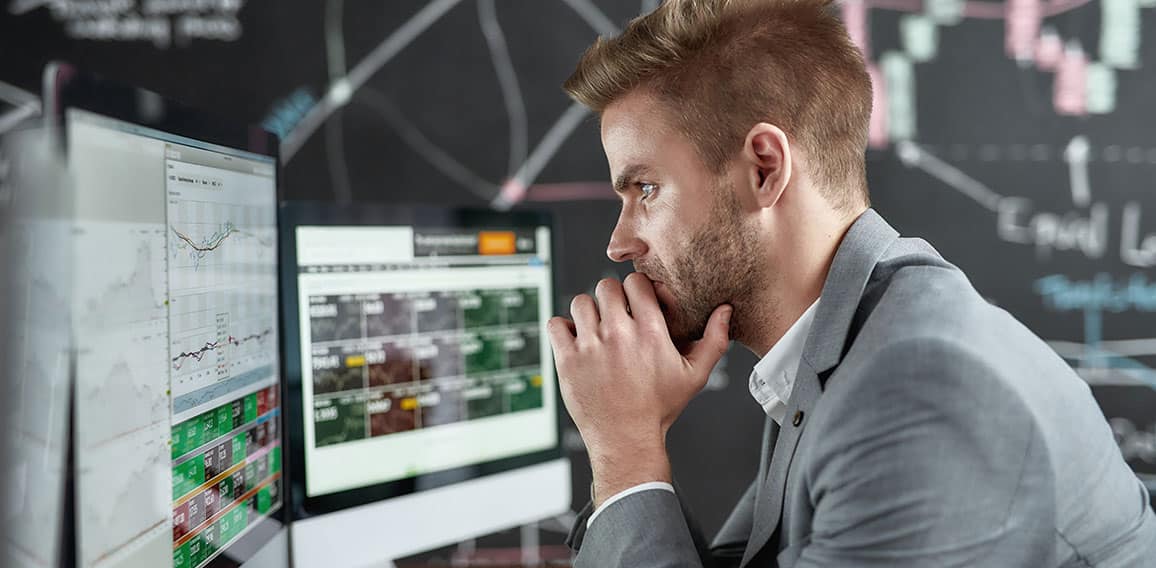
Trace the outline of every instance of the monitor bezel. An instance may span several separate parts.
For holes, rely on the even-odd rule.
[[[521,210],[505,212],[480,209],[413,205],[403,206],[379,204],[337,205],[326,203],[296,202],[283,204],[281,215],[282,286],[283,310],[283,376],[287,387],[285,429],[289,437],[290,451],[297,459],[291,460],[290,467],[292,520],[298,520],[379,502],[564,458],[563,437],[562,402],[558,389],[554,389],[556,442],[553,447],[543,450],[317,496],[309,496],[306,489],[304,418],[300,338],[300,309],[295,300],[298,296],[296,231],[301,226],[411,226],[435,228],[499,229],[548,227],[550,231],[550,284],[554,290],[557,270],[552,267],[556,261],[557,240],[552,216],[546,211]]]
[[[125,85],[80,69],[70,63],[55,61],[46,66],[43,77],[42,110],[48,134],[60,156],[67,158],[69,122],[69,109],[75,109],[197,141],[260,155],[271,159],[274,170],[274,215],[279,216],[283,190],[280,162],[280,140],[277,135],[257,125],[225,119],[146,89]],[[282,415],[280,430],[282,450],[281,504],[246,531],[245,535],[215,557],[205,568],[223,568],[241,565],[251,560],[271,544],[281,542],[276,536],[289,527],[290,482],[287,474],[291,462],[285,430],[285,420]],[[283,364],[278,367],[283,416],[286,395]],[[277,355],[279,362],[285,361],[279,345]],[[75,448],[75,440],[68,440],[69,447]],[[275,217],[278,231],[282,221]],[[287,559],[289,552],[287,544],[284,553]],[[74,524],[75,531],[80,531],[79,525]],[[281,294],[279,285],[274,294]],[[79,478],[72,480],[74,488]],[[278,295],[277,306],[282,301]]]

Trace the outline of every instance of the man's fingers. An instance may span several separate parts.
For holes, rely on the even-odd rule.
[[[655,292],[653,283],[646,275],[638,272],[633,272],[626,277],[623,285],[627,301],[635,320],[641,323],[653,323],[665,331],[666,327],[665,317],[661,310]]]
[[[692,344],[689,352],[686,356],[687,361],[696,369],[709,371],[719,360],[728,348],[730,319],[733,308],[727,304],[715,309],[707,323],[703,338]]]
[[[616,278],[605,278],[598,282],[595,288],[595,293],[597,298],[600,318],[604,321],[621,321],[629,318],[626,295],[623,290],[622,285]]]
[[[577,295],[572,301],[571,306],[571,316],[575,325],[576,337],[582,337],[588,335],[597,335],[597,331],[600,324],[600,317],[598,309],[593,298],[585,294]]]
[[[561,317],[553,317],[547,323],[547,330],[549,337],[556,359],[572,348],[575,338],[575,324],[567,318]]]

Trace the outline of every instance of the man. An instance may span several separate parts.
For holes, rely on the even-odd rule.
[[[586,443],[593,472],[592,499],[571,535],[579,566],[1135,566],[1156,566],[1156,525],[1145,489],[1126,465],[1088,388],[1048,347],[1007,313],[984,302],[962,273],[921,240],[901,238],[869,205],[864,162],[872,90],[862,57],[825,0],[669,0],[652,14],[637,19],[617,38],[600,40],[588,50],[565,89],[601,115],[602,140],[622,209],[607,250],[612,260],[633,262],[636,271],[621,283],[609,278],[571,303],[572,320],[556,317],[548,324],[564,401]],[[750,391],[769,417],[761,470],[708,550],[679,504],[665,447],[666,431],[706,380],[732,337],[762,357],[751,376]]]

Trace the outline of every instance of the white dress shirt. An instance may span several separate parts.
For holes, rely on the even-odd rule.
[[[749,379],[749,390],[768,416],[781,426],[785,415],[787,402],[793,389],[797,371],[818,303],[817,299],[799,318],[761,360],[755,366]]]
[[[756,365],[750,376],[749,387],[751,394],[768,416],[781,425],[785,415],[787,402],[793,389],[797,371],[818,303],[817,299],[792,325],[782,337]],[[588,528],[602,511],[614,503],[630,495],[646,490],[665,490],[674,493],[674,487],[668,483],[655,481],[634,486],[618,493],[605,500],[591,515],[587,521]]]

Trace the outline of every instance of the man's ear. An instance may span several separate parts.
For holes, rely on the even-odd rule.
[[[784,131],[778,127],[768,123],[758,123],[752,127],[745,138],[742,153],[743,160],[750,172],[749,189],[759,207],[770,207],[775,205],[783,194],[791,180],[792,170],[791,150],[790,143]]]

